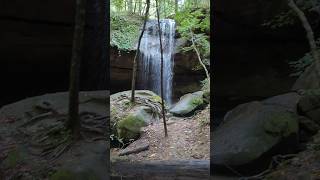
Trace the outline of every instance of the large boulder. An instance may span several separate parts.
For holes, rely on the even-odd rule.
[[[316,89],[312,90],[309,90],[302,92],[302,97],[298,103],[298,109],[300,114],[305,116],[307,117],[319,125],[320,125],[320,89]]]
[[[316,71],[315,66],[313,63],[312,65],[306,68],[305,70],[299,77],[295,82],[292,88],[292,90],[310,89],[315,89],[320,88],[319,78]]]
[[[298,93],[294,92],[290,92],[285,94],[275,96],[264,100],[262,102],[263,104],[268,105],[278,106],[280,108],[285,109],[291,112],[296,113],[297,113],[297,104],[301,97]]]
[[[180,98],[179,102],[176,103],[170,110],[171,113],[176,116],[187,116],[192,115],[193,112],[198,109],[204,106],[205,102],[204,101],[203,94],[205,94],[201,91],[198,91],[198,92],[186,94]]]
[[[217,169],[230,166],[240,171],[250,170],[259,168],[255,163],[259,162],[261,166],[266,166],[274,153],[285,153],[296,146],[298,142],[298,116],[291,112],[285,110],[285,108],[279,108],[279,106],[267,105],[257,101],[252,102],[240,105],[228,112],[224,119],[223,123],[213,134],[212,144],[214,155],[212,158],[213,166],[217,168]]]
[[[108,135],[109,123],[109,91],[92,91],[88,92],[79,92],[79,117],[81,125],[80,131],[83,138],[73,140],[69,130],[64,126],[68,118],[68,92],[62,92],[33,97],[28,98],[5,106],[0,109],[0,145],[1,149],[0,162],[0,179],[48,179],[52,180],[59,179],[77,179],[81,180],[88,179],[104,179],[108,174],[108,162],[109,144],[105,137]]]
[[[127,91],[121,92],[111,95],[110,99],[111,113],[111,122],[112,134],[119,139],[126,141],[133,139],[137,139],[140,135],[141,128],[146,126],[154,122],[159,120],[161,111],[161,98],[156,94],[151,91],[145,90],[135,90],[135,96],[136,102],[133,104],[130,100],[131,95],[131,91]]]

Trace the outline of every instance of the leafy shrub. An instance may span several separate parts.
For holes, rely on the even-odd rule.
[[[111,46],[115,46],[120,50],[128,51],[133,49],[136,47],[134,47],[137,42],[142,24],[143,21],[141,16],[134,15],[130,14],[130,15],[123,13],[122,14],[117,12],[118,13],[111,13],[111,18],[110,16],[111,22],[111,33],[110,42]]]
[[[210,92],[210,78],[207,78],[202,81],[201,82],[201,90],[205,92]]]

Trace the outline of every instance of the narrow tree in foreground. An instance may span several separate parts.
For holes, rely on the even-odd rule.
[[[318,85],[320,85],[320,56],[317,50],[317,47],[312,28],[310,24],[303,11],[298,7],[294,1],[295,0],[288,0],[288,4],[291,9],[296,13],[300,20],[306,32],[306,34],[310,47],[311,54],[314,60],[315,72],[318,79],[319,80]]]
[[[166,123],[165,112],[164,100],[163,83],[163,51],[162,42],[160,22],[158,3],[158,1],[156,0],[156,6],[157,18],[158,26],[158,30],[160,45],[160,49],[161,65],[161,97],[162,113],[164,127],[165,135],[166,138],[168,136]]]
[[[145,14],[143,27],[138,41],[138,46],[135,55],[133,65],[132,77],[131,92],[131,102],[134,103],[135,101],[135,86],[136,82],[137,66],[138,62],[137,61],[138,56],[139,58],[140,48],[141,40],[143,36],[145,30],[148,17],[149,14],[150,0],[146,0],[146,10]]]
[[[194,38],[194,32],[193,34],[192,30],[190,30],[192,45],[192,46],[196,53],[198,58],[198,60],[201,65],[205,71],[207,77],[209,80],[210,76],[209,73],[206,67],[201,58],[200,52],[199,51],[197,47],[196,46]]]
[[[79,107],[79,92],[80,70],[80,66],[83,43],[84,29],[85,24],[86,4],[86,0],[76,0],[76,7],[75,26],[73,42],[72,54],[70,70],[70,74],[69,97],[69,111],[67,123],[67,128],[71,130],[74,136],[74,138],[79,138],[80,136],[80,130]]]

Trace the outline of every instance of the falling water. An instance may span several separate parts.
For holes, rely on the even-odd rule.
[[[161,77],[161,65],[160,42],[159,37],[157,20],[149,20],[146,26],[146,30],[141,41],[140,49],[139,70],[138,80],[140,89],[147,89],[152,91],[160,95],[161,91],[160,87]],[[173,56],[175,39],[174,40],[175,32],[175,21],[170,19],[161,19],[160,22],[160,26],[162,39],[163,55],[163,60],[164,66],[163,73],[164,99],[167,104],[171,105],[172,91],[173,65],[174,66]]]

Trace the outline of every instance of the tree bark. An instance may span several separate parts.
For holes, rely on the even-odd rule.
[[[67,124],[67,128],[71,129],[75,139],[80,137],[80,130],[79,107],[79,93],[80,71],[80,64],[82,56],[82,52],[84,32],[85,21],[86,7],[86,0],[76,0],[76,6],[75,27],[74,34],[73,43],[70,74],[69,100],[69,111]]]
[[[318,84],[320,87],[320,57],[318,52],[317,49],[316,41],[315,40],[313,31],[311,26],[303,11],[298,7],[294,1],[295,0],[288,0],[288,4],[291,9],[296,13],[300,20],[306,32],[306,35],[310,46],[310,50],[313,58],[314,59],[315,71],[319,81]]]
[[[178,11],[178,0],[174,0],[175,2],[175,13],[179,12]]]
[[[132,0],[128,0],[128,10],[131,14],[133,11],[133,4]]]
[[[192,31],[193,30],[190,30],[191,36],[192,46],[196,53],[198,58],[199,62],[204,69],[207,77],[209,80],[210,76],[209,73],[204,63],[202,62],[200,54],[195,44],[194,39],[194,35]]]
[[[131,102],[134,103],[135,101],[135,86],[136,82],[137,66],[137,59],[140,53],[140,48],[141,40],[143,36],[145,30],[148,17],[149,14],[150,0],[146,0],[146,10],[145,14],[143,27],[138,41],[138,45],[134,59],[133,66],[132,78],[131,91]]]
[[[163,55],[162,38],[161,33],[160,18],[158,4],[158,0],[156,0],[156,6],[157,18],[158,26],[158,30],[160,45],[160,50],[161,66],[161,97],[162,113],[164,127],[165,137],[167,137],[168,136],[166,122],[165,111],[164,100],[163,83]]]
[[[142,9],[142,0],[138,0],[138,14],[141,15],[142,11],[141,13]]]
[[[167,180],[179,179],[188,180],[197,180],[208,179],[210,175],[210,160],[171,160],[169,161],[153,161],[135,162],[117,161],[111,163],[111,170],[112,176],[117,177],[125,177],[126,180],[128,176],[129,177],[135,178],[139,177],[139,180],[150,180],[148,179]]]

